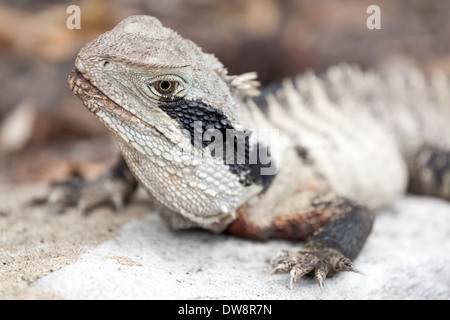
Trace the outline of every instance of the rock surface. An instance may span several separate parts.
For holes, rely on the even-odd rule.
[[[379,214],[374,230],[365,248],[355,263],[367,276],[349,273],[327,278],[324,292],[320,291],[312,277],[305,277],[296,283],[293,290],[288,290],[288,274],[269,275],[271,269],[266,260],[281,249],[295,250],[300,244],[284,241],[256,242],[233,238],[227,235],[216,235],[201,231],[174,232],[167,229],[156,214],[151,213],[142,218],[130,221],[122,228],[119,235],[83,255],[80,260],[38,280],[36,284],[52,291],[62,297],[72,299],[450,299],[450,204],[436,199],[409,197],[399,201],[391,208]]]

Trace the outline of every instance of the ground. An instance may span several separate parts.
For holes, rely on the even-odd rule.
[[[235,299],[450,299],[450,203],[434,198],[409,196],[396,202],[393,206],[378,213],[373,233],[354,264],[367,275],[348,273],[327,278],[323,293],[311,277],[304,277],[289,291],[287,274],[270,275],[271,267],[266,260],[280,250],[300,248],[301,243],[279,240],[260,242],[238,239],[228,235],[218,235],[199,230],[178,232],[167,229],[157,214],[158,207],[147,202],[142,192],[124,212],[112,212],[109,207],[98,208],[87,216],[82,216],[72,209],[63,214],[51,212],[44,206],[27,206],[28,198],[46,193],[47,189],[43,184],[28,184],[13,187],[1,186],[0,199],[2,210],[0,214],[0,229],[5,230],[0,236],[3,245],[0,249],[0,299]]]

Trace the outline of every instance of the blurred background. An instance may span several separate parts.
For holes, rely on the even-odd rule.
[[[436,0],[340,0],[157,0],[105,1],[101,0],[63,1],[1,0],[0,5],[0,182],[19,183],[38,180],[48,182],[62,180],[76,173],[93,178],[114,162],[117,149],[108,132],[84,107],[68,88],[66,80],[78,51],[85,43],[111,28],[124,18],[132,14],[150,14],[160,19],[162,23],[195,42],[207,52],[214,53],[228,68],[232,75],[256,70],[263,85],[311,69],[319,70],[340,62],[356,63],[365,68],[415,67],[427,72],[438,68],[450,74],[450,1]],[[366,27],[367,7],[373,3],[381,7],[381,30],[370,30]],[[66,28],[67,6],[75,4],[81,8],[81,30],[70,30]]]

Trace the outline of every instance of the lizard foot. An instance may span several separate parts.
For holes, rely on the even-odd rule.
[[[344,271],[350,271],[362,274],[364,274],[355,268],[350,259],[343,256],[338,250],[330,248],[320,248],[316,249],[312,248],[305,248],[297,252],[280,251],[271,261],[271,263],[274,268],[270,274],[276,274],[280,272],[289,272],[290,276],[290,289],[292,289],[297,280],[306,274],[313,274],[322,292],[326,276]]]
[[[129,181],[114,178],[108,175],[94,180],[86,180],[80,177],[75,177],[71,178],[66,181],[56,183],[51,186],[51,190],[48,195],[45,202],[57,209],[58,212],[63,212],[65,207],[75,205],[80,213],[85,214],[90,209],[99,205],[111,203],[114,207],[116,211],[122,210],[125,202],[129,197],[134,189],[135,185],[130,185]]]
[[[125,201],[127,201],[135,190],[137,186],[137,182],[131,173],[123,158],[120,158],[118,162],[110,171],[96,179],[92,180],[86,180],[78,176],[73,177],[65,181],[56,183],[52,185],[48,196],[40,199],[35,199],[34,204],[40,204],[47,203],[53,209],[58,212],[64,212],[65,207],[77,205],[79,212],[84,213],[88,210],[99,205],[109,203],[113,204],[117,211],[123,209]]]

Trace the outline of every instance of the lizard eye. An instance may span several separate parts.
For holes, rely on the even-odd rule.
[[[147,85],[151,92],[151,96],[158,99],[168,100],[172,100],[177,99],[182,97],[184,90],[183,81],[179,77],[171,75],[160,77],[155,79],[147,84]]]
[[[157,91],[162,94],[169,94],[174,92],[176,88],[177,84],[177,83],[173,81],[163,80],[161,81],[157,81],[154,86],[156,90]]]

